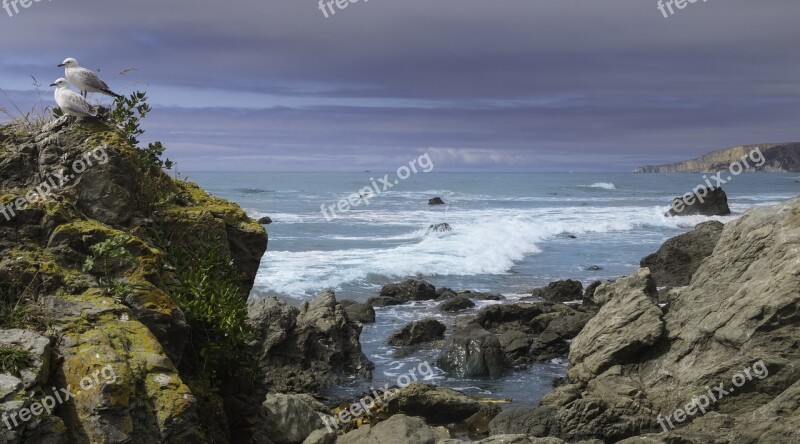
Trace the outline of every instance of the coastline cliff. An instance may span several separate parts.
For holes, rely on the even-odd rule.
[[[634,170],[635,173],[702,173],[728,170],[731,164],[735,163],[757,150],[763,155],[763,162],[754,163],[749,166],[745,166],[744,170],[750,172],[800,172],[800,143],[781,143],[779,144],[766,144],[741,146],[714,151],[694,159],[672,164],[640,167]]]

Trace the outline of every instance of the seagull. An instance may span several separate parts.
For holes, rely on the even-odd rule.
[[[88,92],[97,92],[118,98],[122,98],[122,96],[111,91],[108,85],[98,77],[96,73],[88,69],[79,66],[78,61],[73,58],[67,58],[57,67],[65,67],[65,77],[73,84],[81,90],[83,96],[86,97]]]
[[[59,108],[68,116],[81,117],[93,117],[97,116],[97,109],[94,107],[79,94],[69,89],[69,83],[65,78],[60,78],[50,85],[56,87],[54,97]]]

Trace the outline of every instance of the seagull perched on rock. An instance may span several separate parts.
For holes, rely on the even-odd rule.
[[[65,67],[65,77],[74,85],[81,90],[84,97],[90,92],[97,92],[118,98],[122,98],[122,96],[113,92],[105,82],[98,77],[96,73],[79,65],[77,60],[73,58],[66,58],[58,67]]]
[[[73,91],[69,88],[69,84],[66,79],[60,78],[49,86],[56,86],[55,95],[55,100],[58,106],[66,115],[76,117],[96,117],[98,110],[79,94]]]

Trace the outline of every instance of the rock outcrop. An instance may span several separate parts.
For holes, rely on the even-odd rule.
[[[497,377],[506,373],[511,369],[511,364],[505,354],[497,336],[483,329],[480,325],[470,322],[457,323],[453,328],[453,332],[437,359],[437,365],[444,370],[460,377]]]
[[[675,198],[672,203],[671,207],[664,216],[689,216],[693,215],[714,216],[725,216],[731,214],[726,193],[720,187],[715,188],[703,188],[695,194],[688,194],[682,197]]]
[[[298,308],[273,298],[264,298],[251,301],[248,306],[248,317],[259,338],[259,359],[267,387],[277,390],[298,393],[314,393],[353,375],[371,379],[373,365],[362,352],[359,340],[362,324],[351,321],[346,314],[343,306],[337,302],[333,291],[327,290],[319,293],[313,301],[304,303]]]
[[[649,268],[658,287],[671,286],[683,286],[689,284],[692,276],[705,258],[711,255],[718,242],[724,227],[722,223],[714,221],[698,224],[694,230],[670,239],[663,244],[657,252],[642,259],[640,266]]]
[[[413,301],[420,301],[437,299],[441,295],[437,294],[435,286],[423,280],[409,279],[403,282],[390,284],[383,287],[378,297],[370,298],[367,302],[368,305],[375,307],[398,305]]]
[[[456,312],[466,310],[475,307],[476,304],[468,298],[463,296],[458,296],[446,300],[437,306],[438,310],[445,312]]]
[[[244,305],[267,244],[266,231],[237,206],[211,196],[189,182],[173,180],[141,154],[115,126],[103,117],[71,123],[62,118],[36,128],[11,125],[0,127],[0,204],[10,217],[0,216],[0,280],[3,295],[25,307],[25,314],[9,314],[2,326],[18,323],[46,338],[25,340],[23,346],[49,342],[55,357],[46,369],[42,363],[37,384],[3,400],[3,410],[20,418],[33,399],[40,399],[57,388],[92,386],[62,405],[12,429],[0,428],[2,442],[195,442],[230,439],[234,426],[246,434],[247,409],[228,409],[228,399],[249,399],[257,390],[242,390],[237,379],[208,381],[218,392],[197,386],[197,356],[189,345],[192,337],[191,321],[175,296],[189,293],[176,252],[214,251],[208,263],[232,264],[226,295]],[[114,241],[119,255],[110,258],[93,247]],[[213,410],[214,422],[199,420]],[[256,409],[260,402],[253,399],[250,405]],[[1,335],[16,334],[10,329]]]
[[[793,442],[800,438],[800,371],[796,370],[800,355],[796,345],[800,332],[800,199],[784,203],[750,210],[739,219],[726,225],[714,252],[701,263],[688,285],[671,290],[668,310],[659,309],[654,298],[654,286],[646,268],[626,278],[599,286],[592,300],[601,310],[574,340],[570,348],[570,367],[567,380],[533,409],[501,412],[491,423],[492,434],[514,433],[557,437],[569,442],[595,438],[607,442],[729,442],[734,443]]]

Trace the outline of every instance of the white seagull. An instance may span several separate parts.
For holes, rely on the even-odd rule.
[[[65,77],[74,85],[81,90],[84,97],[90,92],[95,92],[105,94],[117,98],[121,98],[122,96],[113,92],[105,82],[98,77],[96,73],[79,65],[77,60],[73,58],[66,58],[58,67],[65,67]]]
[[[94,107],[79,94],[69,89],[69,84],[65,78],[60,78],[50,85],[56,87],[54,97],[59,108],[68,116],[81,117],[93,117],[97,116],[97,109]]]

